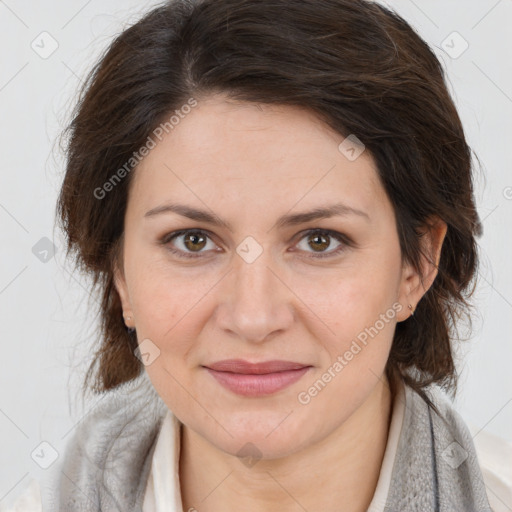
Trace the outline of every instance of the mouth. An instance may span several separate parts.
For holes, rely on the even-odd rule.
[[[236,394],[248,397],[255,397],[273,394],[289,386],[300,379],[313,366],[289,361],[271,361],[256,363],[252,363],[242,360],[225,360],[203,366],[216,380],[220,384],[225,388]]]

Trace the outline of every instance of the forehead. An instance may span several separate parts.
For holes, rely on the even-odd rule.
[[[345,138],[327,126],[311,111],[298,107],[278,105],[265,105],[230,100],[218,94],[201,101],[155,141],[156,145],[137,167],[132,185],[132,197],[137,199],[135,207],[146,210],[163,201],[185,195],[198,206],[198,200],[225,210],[231,204],[251,214],[263,205],[289,209],[299,201],[302,208],[321,206],[322,201],[332,203],[343,200],[349,205],[371,212],[387,200],[377,175],[375,164],[369,152],[365,151],[353,162],[338,148]]]

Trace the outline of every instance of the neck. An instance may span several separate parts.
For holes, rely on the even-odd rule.
[[[338,512],[342,507],[345,512],[365,512],[371,502],[377,483],[386,446],[392,409],[392,397],[387,380],[383,377],[363,404],[341,425],[326,438],[285,458],[259,461],[252,467],[244,466],[237,457],[220,450],[183,424],[180,455],[180,482],[183,511],[215,512],[234,509],[271,512],[290,512],[300,510],[321,510],[325,512]]]

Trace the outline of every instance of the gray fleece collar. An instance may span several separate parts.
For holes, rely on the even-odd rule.
[[[52,483],[43,489],[43,512],[141,512],[157,437],[168,408],[153,387],[145,370],[138,378],[107,393],[77,427],[54,474]],[[431,387],[427,392],[442,415],[437,415],[415,391],[405,385],[405,413],[395,459],[385,512],[491,512],[471,435],[463,420],[437,388]]]

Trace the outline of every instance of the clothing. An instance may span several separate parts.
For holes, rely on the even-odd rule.
[[[151,500],[151,494],[159,503],[156,512],[160,512],[162,505],[166,511],[182,512],[177,465],[179,458],[179,422],[159,397],[144,371],[141,377],[105,395],[94,409],[78,425],[59,465],[53,469],[53,477],[43,490],[43,511],[48,512],[58,511],[150,512]],[[429,394],[442,413],[442,418],[438,417],[418,394],[406,386],[395,399],[388,441],[377,488],[369,511],[403,512],[491,512],[469,429],[447,401],[434,387]],[[36,504],[16,509],[25,512],[41,511],[39,500]],[[405,397],[400,418],[399,396]],[[499,479],[500,475],[490,472],[491,476]],[[171,457],[168,449],[174,446]]]
[[[184,512],[182,507],[179,480],[179,466],[181,423],[172,412],[168,410],[159,434],[152,462],[152,466],[148,480],[142,512]],[[503,440],[473,427],[474,433],[478,434],[477,440],[483,444],[477,445],[477,452],[484,478],[484,482],[488,490],[488,496],[491,507],[495,512],[512,512],[512,445],[507,445]],[[387,442],[377,486],[367,512],[384,512],[391,481],[393,466],[404,419],[405,405],[405,387],[400,385],[394,400]],[[508,474],[508,481],[502,476]]]
[[[179,481],[179,466],[181,423],[172,412],[168,411],[161,428],[154,453],[143,505],[143,512],[184,512],[182,506]],[[401,385],[394,399],[392,414],[386,447],[381,470],[376,489],[371,503],[367,512],[383,512],[391,479],[391,473],[403,421],[405,396],[404,387]]]

